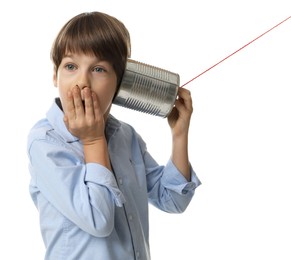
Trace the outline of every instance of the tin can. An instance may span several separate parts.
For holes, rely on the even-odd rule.
[[[176,99],[180,81],[179,75],[170,71],[140,62],[130,59],[128,59],[125,71],[117,94],[113,102],[113,104],[157,116],[163,117],[167,117],[174,105]]]

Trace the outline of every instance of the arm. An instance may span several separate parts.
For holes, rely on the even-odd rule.
[[[135,168],[136,174],[140,179],[146,174],[147,191],[149,200],[151,204],[164,211],[174,213],[179,213],[184,212],[192,199],[196,189],[201,183],[188,160],[186,165],[189,165],[189,174],[192,178],[188,181],[172,161],[171,158],[165,166],[159,165],[147,150],[146,144],[138,133],[133,140],[137,137],[137,141],[133,141],[133,144],[138,142],[139,146],[132,145],[132,153],[133,167]]]
[[[188,155],[188,135],[190,123],[191,116],[193,111],[192,105],[192,101],[190,91],[179,87],[178,94],[178,99],[176,100],[175,105],[172,111],[168,117],[168,122],[171,129],[172,135],[172,154],[171,158],[174,164],[177,168],[183,175],[188,182],[191,178],[190,169],[190,165]]]
[[[151,165],[148,169],[147,177],[150,201],[158,208],[168,212],[182,212],[186,209],[192,198],[196,189],[201,183],[192,168],[188,156],[188,135],[191,115],[193,110],[191,96],[188,90],[180,88],[178,92],[178,98],[175,103],[175,106],[168,117],[168,121],[172,134],[172,150],[171,159],[165,167],[157,166],[149,154],[145,153],[144,157],[147,165]]]
[[[71,144],[62,143],[54,138],[53,132],[49,132],[46,136],[40,137],[32,136],[29,142],[28,151],[30,162],[30,172],[33,180],[34,192],[32,195],[40,211],[45,210],[44,205],[37,202],[39,192],[55,208],[63,215],[82,229],[94,236],[100,237],[109,235],[113,229],[114,221],[114,214],[115,206],[123,205],[122,195],[118,188],[112,173],[106,168],[101,165],[94,163],[83,164],[83,159],[75,152]]]
[[[159,165],[150,154],[147,150],[146,145],[142,138],[138,134],[134,134],[132,145],[132,154],[133,166],[136,172],[136,175],[140,177],[146,175],[147,191],[149,200],[151,204],[164,211],[174,213],[179,213],[185,211],[193,196],[196,188],[201,184],[190,164],[188,157],[188,138],[189,124],[192,111],[192,105],[191,98],[188,91],[181,89],[179,92],[179,98],[176,102],[175,107],[168,117],[169,124],[172,130],[172,135],[173,141],[171,158],[165,166]]]

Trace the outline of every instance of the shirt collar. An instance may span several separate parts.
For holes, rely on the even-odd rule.
[[[115,117],[110,114],[109,114],[107,119],[105,131],[106,137],[108,141],[109,141],[109,140],[116,132],[121,126],[121,125],[120,121],[115,118]]]
[[[64,114],[58,103],[60,104],[60,102],[59,98],[56,98],[48,111],[46,115],[47,119],[52,126],[54,130],[58,132],[63,138],[67,143],[79,141],[79,139],[68,131],[63,119],[64,115]],[[106,124],[106,131],[105,129],[107,141],[108,140],[109,140],[112,135],[118,130],[121,125],[121,123],[114,117],[110,114],[109,113]]]

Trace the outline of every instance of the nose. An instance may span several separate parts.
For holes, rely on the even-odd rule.
[[[83,73],[77,80],[77,84],[76,84],[80,89],[81,90],[82,90],[87,87],[90,88],[91,88],[90,83],[89,77],[90,76],[86,75],[86,73]]]
[[[82,90],[88,87],[89,88],[90,88],[89,85],[85,84],[76,84],[76,87],[77,85],[80,89],[81,90]]]

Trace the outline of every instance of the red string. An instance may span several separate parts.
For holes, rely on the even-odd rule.
[[[274,29],[291,18],[291,16],[289,16],[289,17],[285,19],[265,32],[254,39],[240,48],[229,55],[212,66],[196,76],[192,79],[187,82],[180,87],[183,87],[199,77],[210,70],[218,65],[235,54],[249,45],[260,38]]]

